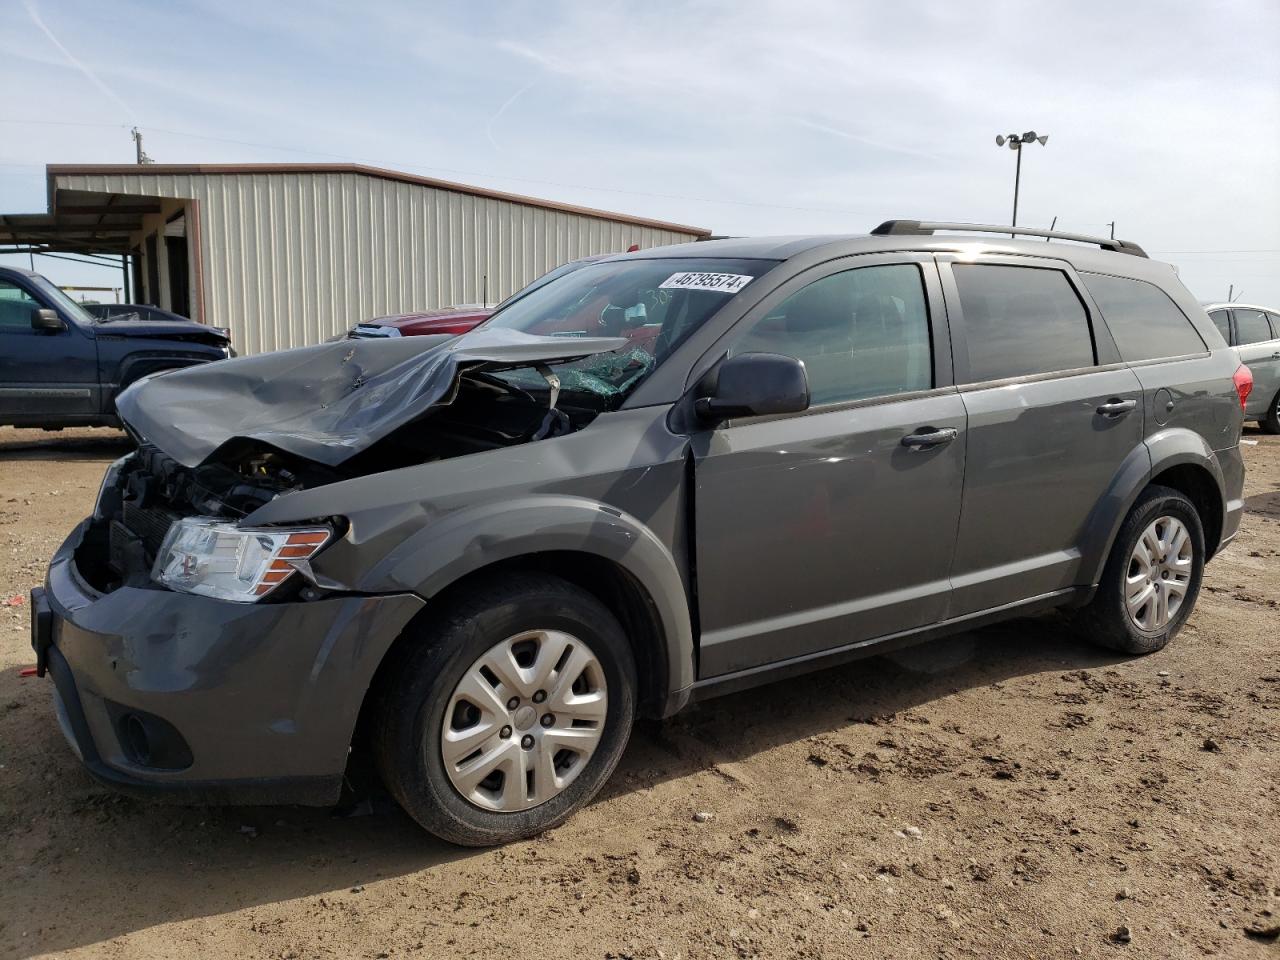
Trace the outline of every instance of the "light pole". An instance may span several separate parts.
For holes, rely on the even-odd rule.
[[[1020,135],[1015,133],[1007,135],[997,135],[996,140],[998,148],[1006,145],[1017,154],[1017,159],[1015,171],[1015,184],[1013,205],[1012,226],[1017,226],[1017,219],[1018,197],[1020,182],[1021,152],[1024,145],[1037,142],[1043,145],[1047,145],[1048,135],[1038,135],[1033,131],[1029,131]]]

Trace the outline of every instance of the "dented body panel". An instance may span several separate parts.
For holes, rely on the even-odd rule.
[[[461,372],[486,367],[497,369],[571,359],[619,349],[626,342],[617,338],[578,339],[531,336],[507,330],[484,330],[457,339],[446,335],[373,341],[347,340],[244,358],[215,367],[200,367],[142,381],[127,390],[117,399],[117,410],[131,431],[186,466],[194,468],[231,440],[255,441],[327,466],[339,465],[451,396]]]
[[[67,714],[85,703],[69,734],[93,771],[109,779],[192,785],[279,770],[325,791],[340,778],[359,712],[379,662],[420,614],[428,615],[470,578],[520,569],[605,570],[636,589],[645,617],[623,624],[645,669],[643,709],[661,717],[700,697],[987,622],[1086,600],[1096,587],[1118,528],[1134,499],[1160,473],[1186,467],[1202,486],[1211,552],[1230,541],[1241,510],[1240,413],[1230,393],[1235,357],[1216,345],[1202,356],[1136,366],[1100,355],[1098,368],[975,385],[951,359],[965,348],[962,310],[943,278],[946,252],[963,243],[974,257],[1045,257],[1042,243],[877,237],[717,241],[592,264],[532,293],[464,336],[343,341],[156,377],[124,393],[119,408],[142,449],[110,470],[94,514],[55,556],[44,595],[33,597],[36,648],[55,676]],[[874,265],[913,265],[926,299],[934,364],[922,388],[712,422],[695,412],[740,329],[770,319],[815,279]],[[331,539],[286,572],[287,584],[256,603],[212,600],[161,587],[150,567],[166,530],[194,518],[242,528],[246,537],[319,526]],[[961,607],[961,533],[1015,548],[1020,531],[1007,506],[1038,509],[1066,454],[1096,457],[1074,499],[1059,497],[1061,544],[969,570],[970,586],[992,595]],[[219,736],[236,752],[165,772],[123,758],[110,702],[127,710],[153,711],[217,753]],[[501,328],[563,284],[587,284],[621,281],[549,315],[557,336]],[[970,440],[976,423],[1031,423],[1023,396],[1042,397],[1046,428],[1030,443],[1005,430],[984,449]],[[1168,285],[1167,271],[1125,255],[1071,250],[1072,262]],[[1134,393],[1125,432],[1111,428],[1087,379],[1109,375],[1104,393]],[[1068,572],[1032,596],[1011,575],[1069,553]],[[626,263],[646,272],[646,286],[630,290]],[[304,729],[323,740],[289,752]],[[980,406],[982,390],[1002,400],[999,410]],[[1089,315],[1100,336],[1107,322],[1095,309]],[[812,372],[832,358],[812,352]]]

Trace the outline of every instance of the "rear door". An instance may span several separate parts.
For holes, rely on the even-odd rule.
[[[32,423],[97,413],[99,398],[95,340],[18,276],[0,276],[0,415],[9,421],[30,419]],[[64,329],[56,332],[36,331],[31,324],[32,311],[43,308],[55,309],[63,319]]]
[[[1081,277],[1120,353],[1143,385],[1146,435],[1169,429],[1187,429],[1200,435],[1215,451],[1238,444],[1240,403],[1228,376],[1224,376],[1222,357],[1214,358],[1205,339],[1190,318],[1159,285],[1137,279],[1086,272]]]
[[[942,300],[933,258],[899,255],[846,258],[801,273],[764,300],[712,349],[713,355],[764,352],[793,355],[806,363],[813,405],[803,414],[735,420],[694,436],[696,570],[701,636],[699,675],[709,677],[857,644],[941,620],[951,588],[947,579],[959,510],[965,446],[965,408],[951,381],[950,358]]]
[[[953,339],[957,380],[968,416],[969,435],[961,515],[952,574],[952,617],[1057,593],[1079,583],[1083,547],[1090,518],[1126,458],[1143,444],[1142,384],[1120,360],[1105,327],[1094,322],[1077,278],[1067,263],[1051,259],[980,257],[976,260],[939,256]]]
[[[1233,307],[1232,311],[1235,327],[1237,348],[1242,361],[1249,367],[1254,379],[1254,388],[1247,403],[1246,418],[1261,419],[1267,416],[1280,391],[1280,330],[1272,326],[1278,318],[1258,309]]]

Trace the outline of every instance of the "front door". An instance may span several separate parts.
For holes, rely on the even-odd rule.
[[[0,418],[7,422],[30,422],[34,425],[63,418],[97,413],[99,397],[96,346],[93,339],[59,311],[65,325],[61,331],[40,331],[32,328],[31,315],[37,309],[52,309],[53,305],[37,298],[34,290],[14,279],[0,278]]]
[[[798,357],[806,366],[813,405],[804,414],[732,421],[694,437],[696,572],[701,637],[699,675],[709,677],[857,644],[935,622],[944,616],[950,590],[948,576],[959,509],[966,439],[964,404],[950,382],[950,356],[936,268],[931,257],[906,260],[902,255],[850,258],[807,271],[787,283],[752,311],[713,350],[718,353],[771,352]]]
[[[1121,362],[1105,325],[1092,317],[1075,278],[1063,261],[994,257],[942,264],[955,347],[956,376],[968,416],[969,435],[962,509],[952,575],[954,593],[951,614],[957,616],[1037,598],[1077,585],[1082,574],[1081,555],[1093,511],[1099,506],[1128,456],[1144,456],[1142,386],[1134,372]]]

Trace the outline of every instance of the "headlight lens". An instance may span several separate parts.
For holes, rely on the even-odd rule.
[[[174,590],[238,602],[253,602],[268,594],[296,572],[296,563],[311,558],[334,534],[329,527],[271,528],[243,528],[216,519],[196,517],[177,520],[168,531],[153,568],[152,579]]]

